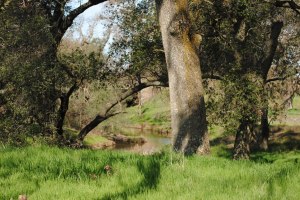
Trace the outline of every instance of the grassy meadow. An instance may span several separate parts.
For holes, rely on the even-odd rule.
[[[205,157],[195,156],[185,158],[181,155],[172,153],[167,148],[160,153],[148,156],[116,151],[76,150],[42,146],[34,146],[22,148],[14,148],[2,146],[0,150],[0,200],[17,199],[19,195],[24,194],[31,200],[52,199],[60,199],[65,200],[70,199],[296,199],[300,198],[300,151],[254,154],[251,161],[235,161],[214,155]],[[103,168],[108,165],[112,168],[107,171]]]
[[[211,129],[211,138],[212,152],[210,156],[203,157],[199,156],[184,157],[180,154],[173,154],[169,145],[160,152],[153,155],[143,155],[121,151],[111,150],[76,149],[61,148],[33,143],[29,146],[21,148],[13,147],[4,145],[0,146],[0,200],[18,199],[18,195],[26,195],[29,200],[58,200],[97,199],[101,200],[120,199],[179,200],[218,199],[222,200],[261,199],[271,200],[278,199],[296,200],[300,199],[300,127],[290,124],[278,128],[276,124],[272,129],[270,152],[253,152],[250,161],[231,161],[231,147],[223,141],[228,138],[221,135],[222,130],[219,126]],[[158,109],[168,102],[159,97],[146,104],[142,108],[131,107],[124,114],[116,116],[103,124],[100,129],[115,123],[115,130],[123,130],[122,123],[131,126],[146,122],[156,126],[167,128],[169,123],[168,118],[168,108]],[[88,146],[107,140],[97,134],[90,134],[84,142]],[[296,119],[300,116],[300,99],[298,96],[293,111],[288,111],[287,116]],[[142,115],[137,116],[138,109],[142,109]]]

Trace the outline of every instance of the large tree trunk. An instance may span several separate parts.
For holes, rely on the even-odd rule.
[[[188,10],[188,0],[156,0],[158,14],[166,60],[168,68],[168,72],[170,93],[171,115],[172,123],[173,147],[175,151],[179,151],[183,150],[186,155],[190,155],[196,153],[198,148],[205,154],[209,152],[209,146],[204,98],[204,91],[202,83],[202,78],[199,59],[191,40],[190,24]],[[187,139],[187,143],[185,144],[185,139]]]
[[[233,159],[237,160],[244,159],[249,159],[250,153],[250,149],[251,135],[252,131],[250,123],[245,121],[242,121],[237,131],[235,141],[233,152]]]

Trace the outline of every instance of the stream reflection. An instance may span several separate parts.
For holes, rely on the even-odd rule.
[[[159,151],[165,146],[171,144],[171,138],[166,136],[159,136],[155,134],[152,134],[148,133],[146,134],[140,134],[141,137],[145,138],[146,142],[142,144],[123,144],[125,143],[120,144],[116,144],[115,148],[114,149],[118,150],[122,150],[139,153],[144,154],[151,154]]]

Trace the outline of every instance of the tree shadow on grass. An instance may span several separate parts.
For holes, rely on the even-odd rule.
[[[135,196],[136,195],[141,194],[149,190],[152,190],[156,188],[159,182],[160,176],[160,164],[159,160],[154,157],[151,157],[150,160],[142,160],[137,162],[137,167],[139,171],[142,175],[143,177],[141,181],[134,186],[133,187],[125,188],[123,191],[116,194],[108,194],[104,196],[101,200],[122,199],[126,200],[127,199],[131,196]]]
[[[287,151],[296,150],[300,150],[300,133],[292,129],[289,129],[284,132],[273,137],[276,137],[276,139],[273,143],[272,141],[269,146],[271,152],[272,151]]]
[[[234,142],[235,137],[232,135],[224,135],[219,137],[212,139],[214,140],[210,140],[210,144],[212,148],[216,148],[217,149],[215,154],[216,154],[217,157],[220,157],[230,159],[232,158],[232,150]]]
[[[254,162],[268,163],[272,163],[279,159],[284,159],[283,156],[284,153],[295,152],[300,152],[300,131],[299,127],[293,127],[283,126],[281,127],[272,127],[272,134],[270,138],[269,147],[270,148],[266,151],[262,151],[258,150],[252,152],[254,153],[251,156],[251,160],[256,161]]]
[[[269,144],[269,148],[266,152],[258,148],[255,142],[251,144],[251,160],[255,162],[268,163],[272,163],[278,159],[278,155],[287,152],[300,152],[300,126],[271,126],[271,134]],[[216,155],[220,157],[231,159],[232,151],[234,140],[234,136],[229,136],[223,135],[210,141],[211,146],[217,148]]]

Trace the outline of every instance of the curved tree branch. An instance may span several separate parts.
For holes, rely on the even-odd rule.
[[[106,106],[104,110],[104,114],[102,115],[106,116],[112,108],[118,104],[120,102],[124,100],[130,96],[136,93],[137,93],[143,89],[149,87],[153,86],[157,86],[166,87],[167,85],[163,83],[156,81],[153,82],[141,83],[138,85],[130,89],[124,93],[119,96],[118,99],[116,99],[108,104]]]
[[[66,17],[65,16],[61,22],[54,20],[58,27],[57,28],[56,36],[55,38],[57,43],[59,43],[64,34],[71,25],[72,25],[75,18],[89,8],[93,6],[108,1],[106,0],[89,0],[88,2],[83,4],[69,13]]]
[[[277,1],[273,4],[277,7],[289,8],[293,10],[298,14],[300,14],[300,7],[296,2],[295,4],[294,0],[282,1],[278,1],[280,0]]]
[[[260,61],[261,69],[262,76],[264,80],[267,80],[267,76],[270,69],[279,43],[278,39],[281,33],[283,26],[283,22],[281,21],[276,21],[272,23],[271,30],[270,38],[268,39],[266,43],[265,52],[266,52],[264,56]]]
[[[145,88],[153,86],[157,86],[166,87],[167,85],[163,83],[156,81],[152,82],[142,83],[140,84],[135,86],[119,96],[118,98],[112,101],[108,104],[105,107],[103,111],[99,113],[96,117],[81,130],[77,137],[77,142],[81,143],[84,139],[87,134],[96,127],[102,122],[109,118],[118,114],[120,113],[115,113],[109,114],[109,113],[111,110],[113,108],[120,102],[124,100],[130,96],[140,91]]]

